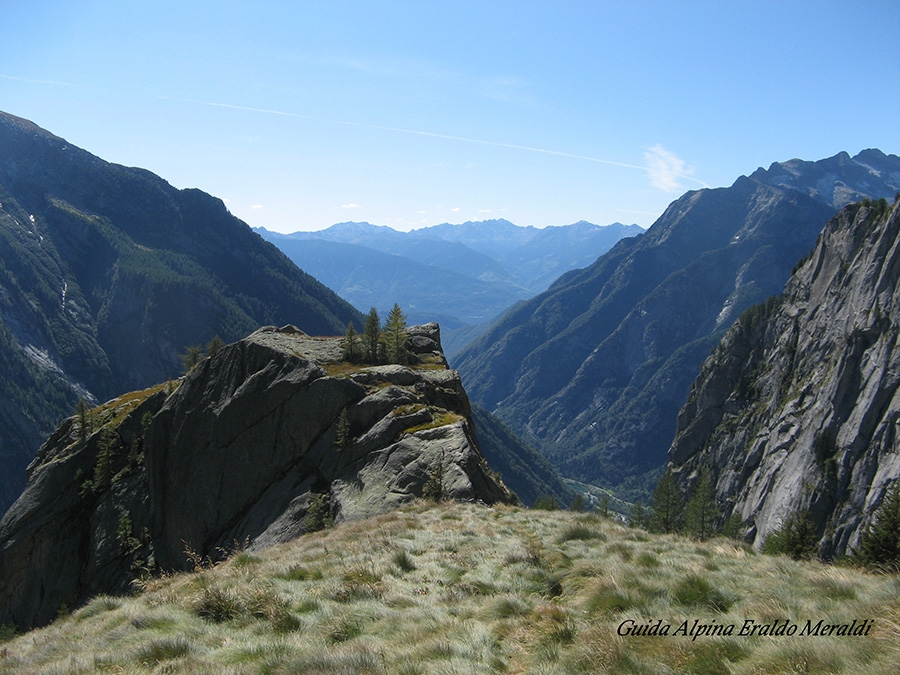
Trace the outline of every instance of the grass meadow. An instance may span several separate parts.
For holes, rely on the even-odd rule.
[[[652,535],[593,514],[421,502],[376,518],[336,526],[263,551],[242,550],[218,565],[144,581],[131,597],[101,596],[47,627],[11,637],[7,629],[0,643],[0,674],[152,673],[231,674],[363,674],[422,675],[500,673],[570,674],[633,673],[647,674],[856,673],[900,673],[900,576],[870,574],[855,569],[757,554],[743,545],[724,539],[701,542],[674,536]]]

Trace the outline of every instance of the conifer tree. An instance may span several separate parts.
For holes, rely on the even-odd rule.
[[[206,349],[206,354],[210,357],[214,355],[224,347],[225,343],[223,339],[217,334],[208,342]]]
[[[610,495],[604,491],[600,498],[599,504],[597,510],[599,514],[605,517],[609,517],[610,513],[611,499]]]
[[[654,532],[673,533],[681,530],[684,512],[684,506],[670,469],[667,469],[653,493],[651,504],[651,512],[649,518],[650,530]]]
[[[893,485],[875,513],[873,521],[862,535],[859,547],[855,552],[858,559],[863,565],[875,569],[892,572],[900,571],[900,480]]]
[[[440,502],[444,500],[445,494],[445,471],[444,467],[445,457],[445,453],[442,448],[440,458],[435,467],[429,474],[427,479],[423,485],[423,491],[422,495],[424,499],[434,502]]]
[[[406,339],[406,318],[398,304],[394,304],[390,312],[386,322],[384,331],[386,339],[387,358],[390,363],[404,364],[407,362]]]
[[[631,527],[645,529],[649,529],[649,515],[647,510],[641,501],[639,500],[633,503],[628,519]]]
[[[553,494],[539,497],[535,501],[533,508],[536,510],[545,510],[554,511],[558,509],[558,505],[555,497]]]
[[[363,344],[365,355],[365,360],[370,363],[378,363],[380,360],[380,352],[379,345],[381,340],[380,319],[376,308],[372,307],[367,315],[363,335]]]
[[[714,486],[709,477],[708,471],[704,468],[701,473],[692,495],[685,508],[685,528],[688,532],[702,541],[710,537],[714,532],[714,525],[718,516]]]
[[[182,360],[186,373],[189,373],[199,364],[203,357],[202,351],[200,346],[192,346],[187,348],[186,353],[182,356]]]
[[[354,327],[352,322],[348,322],[343,345],[343,359],[351,363],[357,363],[360,359],[360,351],[359,336]]]
[[[569,510],[573,512],[584,512],[586,509],[584,497],[581,493],[577,493],[570,505]]]
[[[761,549],[763,553],[774,555],[785,554],[796,560],[810,560],[816,555],[818,547],[817,543],[818,539],[816,528],[811,516],[809,510],[801,510],[788,515],[780,527],[768,535],[763,542]]]
[[[92,430],[91,427],[91,414],[83,399],[79,399],[76,410],[76,414],[78,419],[79,439],[81,443],[85,443]]]
[[[343,408],[338,418],[335,443],[335,447],[340,451],[349,447],[352,439],[348,417],[346,408]]]

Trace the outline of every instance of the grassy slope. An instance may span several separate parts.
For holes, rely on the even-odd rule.
[[[900,659],[900,578],[755,554],[724,540],[702,543],[670,536],[653,536],[593,515],[452,504],[433,506],[421,503],[363,522],[349,523],[261,552],[239,552],[224,564],[147,582],[141,594],[127,598],[101,597],[52,625],[0,644],[0,673],[219,673],[592,673],[889,673]],[[789,619],[803,626],[807,618],[833,624],[874,618],[871,634],[861,637],[621,637],[615,630],[623,620],[670,622],[674,631],[683,620],[726,625]]]

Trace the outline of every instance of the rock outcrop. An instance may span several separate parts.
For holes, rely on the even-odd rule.
[[[475,441],[468,400],[456,372],[446,369],[437,324],[410,328],[407,345],[414,365],[355,366],[341,361],[342,338],[311,338],[294,327],[264,328],[206,358],[183,379],[121,397],[67,419],[45,443],[29,469],[29,482],[24,492],[0,523],[0,622],[28,627],[50,621],[61,606],[74,607],[96,593],[124,591],[139,571],[185,569],[195,557],[213,558],[236,544],[258,548],[285,541],[332,522],[368,517],[427,494],[458,500],[509,501],[515,499],[489,469]]]
[[[744,526],[747,539],[759,545],[791,516],[807,514],[819,537],[819,554],[826,558],[851,552],[891,483],[900,478],[900,344],[900,203],[866,202],[846,207],[826,226],[810,256],[799,264],[781,296],[745,312],[706,361],[679,416],[676,437],[669,451],[669,465],[686,495],[704,468],[711,473],[723,518],[735,513]]]

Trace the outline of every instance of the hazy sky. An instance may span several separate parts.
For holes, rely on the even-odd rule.
[[[763,165],[796,157],[813,160],[872,147],[900,153],[900,3],[895,0],[706,2],[518,1],[310,2],[151,0],[0,0],[0,110],[24,117],[108,161],[150,169],[178,188],[197,187],[226,200],[230,211],[250,224],[284,232],[320,229],[340,221],[361,220],[397,228],[504,217],[520,225],[563,225],[583,219],[602,225],[617,221],[649,226],[671,201],[688,189],[723,186]]]

